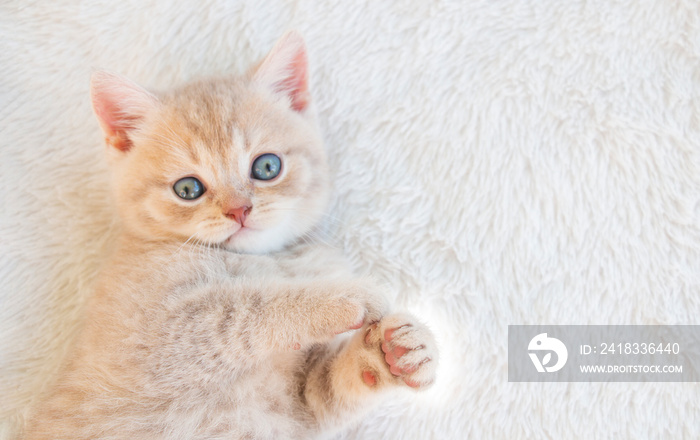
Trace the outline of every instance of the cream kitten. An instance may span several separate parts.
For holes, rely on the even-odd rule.
[[[402,385],[421,389],[433,383],[437,358],[436,344],[430,331],[409,314],[391,314],[378,288],[369,281],[352,276],[343,260],[329,249],[297,244],[321,218],[328,198],[329,172],[307,85],[307,60],[303,41],[297,33],[287,33],[265,59],[243,76],[196,82],[163,94],[152,94],[125,79],[98,71],[92,78],[92,104],[105,136],[112,165],[114,194],[124,228],[116,250],[102,272],[88,310],[83,333],[55,388],[28,421],[25,439],[300,439],[335,433],[370,409],[386,391]]]

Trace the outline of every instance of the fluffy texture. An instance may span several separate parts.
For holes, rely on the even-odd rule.
[[[52,378],[74,333],[92,282],[114,235],[101,133],[87,100],[89,72],[98,67],[121,73],[145,85],[163,89],[199,75],[238,72],[264,53],[286,28],[298,28],[306,38],[311,64],[310,74],[322,132],[327,142],[334,186],[331,215],[325,222],[333,243],[341,247],[359,271],[377,275],[397,293],[398,302],[419,311],[438,336],[443,363],[435,386],[423,395],[410,394],[386,404],[343,438],[369,438],[385,435],[404,439],[484,437],[699,437],[698,385],[693,384],[511,384],[507,382],[506,336],[508,323],[695,324],[700,313],[700,73],[700,13],[693,1],[599,2],[570,1],[338,2],[327,1],[237,2],[208,0],[199,2],[136,1],[102,5],[59,1],[42,4],[6,3],[0,7],[0,99],[0,188],[0,273],[2,277],[0,319],[0,413],[3,437],[10,439],[26,408]]]

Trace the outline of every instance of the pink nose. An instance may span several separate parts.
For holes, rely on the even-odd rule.
[[[245,220],[249,214],[252,208],[248,206],[242,206],[234,209],[230,209],[224,213],[226,217],[230,218],[236,221],[243,227]]]

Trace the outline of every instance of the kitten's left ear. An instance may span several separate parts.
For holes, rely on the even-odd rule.
[[[308,67],[307,54],[303,38],[297,31],[289,31],[281,37],[270,52],[257,67],[253,69],[252,80],[273,91],[273,93],[287,97],[290,101],[291,108],[298,112],[303,112],[310,104],[310,94],[308,88]]]

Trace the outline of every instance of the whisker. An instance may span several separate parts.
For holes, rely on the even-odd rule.
[[[184,242],[180,245],[176,251],[174,252],[173,253],[171,257],[174,258],[178,257],[184,246],[186,246],[190,240],[192,240],[197,233],[198,232],[195,232]]]

